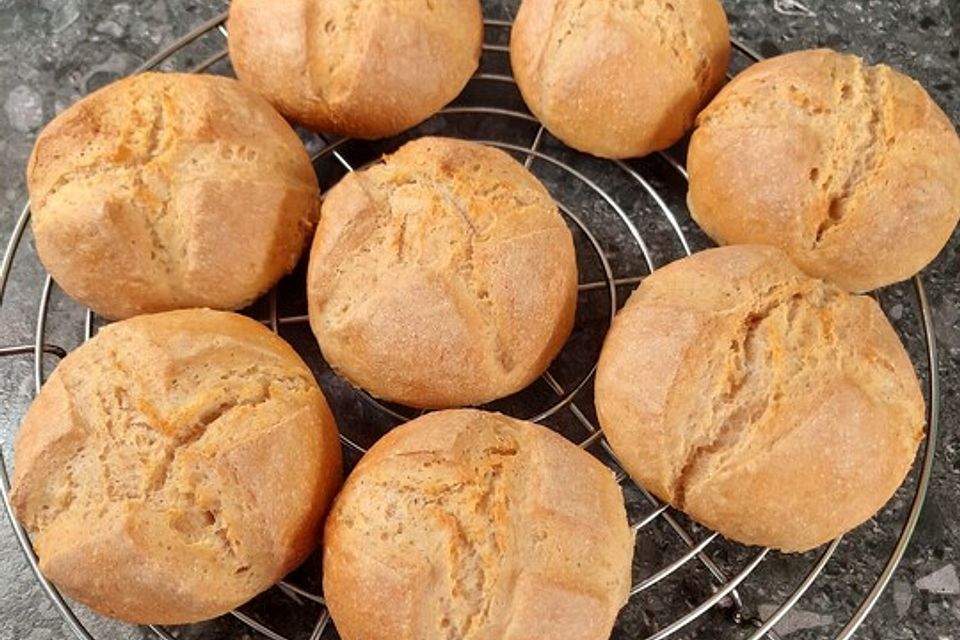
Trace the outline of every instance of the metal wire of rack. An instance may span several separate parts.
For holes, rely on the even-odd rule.
[[[671,537],[680,553],[660,566],[642,568],[632,590],[630,607],[636,607],[639,596],[664,589],[669,601],[670,579],[694,567],[705,584],[707,595],[682,612],[674,610],[652,622],[643,631],[646,640],[659,640],[676,636],[719,606],[727,611],[730,638],[778,638],[774,628],[821,577],[842,541],[839,537],[819,552],[777,607],[762,620],[751,615],[740,591],[765,560],[775,554],[767,549],[747,549],[730,543],[745,560],[731,569],[723,565],[714,552],[722,539],[715,533],[703,530],[629,480],[618,464],[583,399],[596,367],[595,358],[568,380],[548,370],[540,383],[552,398],[544,405],[507,412],[538,422],[564,415],[579,430],[579,435],[565,434],[612,466],[625,491],[637,495],[632,522],[639,542],[655,529]],[[489,118],[522,124],[535,133],[518,143],[516,134],[510,139],[478,139],[515,155],[529,168],[542,168],[559,175],[559,183],[574,184],[605,210],[609,221],[624,227],[619,238],[633,244],[638,263],[648,274],[657,267],[657,259],[624,199],[602,186],[600,177],[574,165],[584,158],[555,142],[545,151],[546,131],[516,99],[505,104],[455,104],[442,111],[426,129],[431,133],[443,133],[446,120]],[[916,526],[930,478],[937,436],[940,397],[936,345],[930,309],[922,281],[918,276],[912,282],[924,340],[926,362],[916,363],[927,370],[928,429],[916,475],[914,492],[893,547],[853,612],[834,638],[848,640],[868,615],[900,562]],[[577,253],[593,256],[595,277],[580,284],[581,298],[601,295],[604,318],[598,321],[601,336],[623,300],[622,290],[634,287],[644,275],[619,273],[608,241],[579,201],[573,203],[555,195],[560,209],[582,241]],[[232,619],[255,636],[279,640],[334,638],[335,632],[318,587],[289,578],[272,589],[272,597],[296,608],[292,629],[280,631],[246,610],[232,612]],[[677,246],[675,258],[691,254],[693,244],[683,226],[689,218],[681,202],[671,207],[667,188],[645,174],[646,166],[636,162],[606,161],[602,171],[617,174],[651,202]],[[39,584],[74,635],[82,640],[97,640],[66,599],[41,573],[27,534],[14,518],[10,503],[8,469],[0,451],[0,496],[18,541]],[[32,356],[34,393],[42,386],[48,357],[62,360],[68,350],[46,341],[50,301],[54,283],[48,274],[40,291],[33,343],[0,346],[0,358]],[[335,175],[364,166],[347,160],[368,144],[346,139],[330,142],[319,136],[315,137],[313,159],[319,174]],[[224,13],[202,24],[149,59],[137,71],[153,69],[201,39],[227,35]],[[15,258],[23,243],[30,216],[28,203],[16,221],[0,267],[0,307],[12,275]],[[278,286],[266,297],[266,313],[257,318],[274,330],[306,328],[306,314],[282,312]],[[512,24],[508,21],[487,20],[484,59],[507,56],[504,34]],[[482,69],[473,78],[464,95],[470,98],[470,87],[498,86],[517,92],[510,74]],[[397,424],[416,416],[400,407],[388,406],[355,389],[362,403]],[[656,155],[656,160],[683,185],[688,177],[681,163],[668,152]],[[213,52],[187,70],[200,73],[225,60],[227,53],[222,40]],[[361,437],[342,429],[344,449],[355,457],[365,452]],[[93,337],[99,320],[86,310],[83,339]],[[153,637],[172,640],[178,631],[149,626]],[[738,41],[732,46],[750,62],[761,57]],[[621,629],[617,637],[642,637]],[[367,163],[377,160],[375,152]]]

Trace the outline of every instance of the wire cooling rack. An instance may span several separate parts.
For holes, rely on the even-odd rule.
[[[302,132],[324,190],[348,172],[365,166],[418,134],[450,135],[482,141],[515,155],[546,184],[569,222],[577,244],[581,278],[577,325],[569,342],[546,374],[530,388],[489,408],[549,425],[612,466],[623,488],[637,541],[632,594],[614,632],[614,638],[658,640],[666,638],[778,638],[775,626],[802,600],[828,581],[835,598],[850,603],[829,634],[843,640],[853,635],[886,587],[914,531],[929,481],[935,446],[939,405],[936,345],[926,293],[919,277],[891,293],[911,309],[905,317],[912,325],[900,332],[912,337],[925,359],[914,363],[927,381],[928,431],[919,461],[902,491],[883,515],[848,536],[879,536],[873,556],[860,559],[866,579],[850,584],[831,572],[831,560],[842,544],[841,538],[809,554],[791,556],[732,543],[695,524],[631,482],[621,470],[595,422],[591,383],[604,333],[631,289],[657,267],[708,245],[684,207],[687,175],[679,152],[672,151],[629,162],[599,160],[571,151],[549,135],[524,106],[510,74],[508,56],[509,21],[487,20],[483,62],[462,95],[448,108],[406,136],[379,143],[329,139]],[[417,415],[406,408],[381,403],[336,378],[322,360],[308,328],[302,266],[248,312],[291,342],[316,372],[339,419],[346,459],[351,466],[381,433]],[[280,584],[237,611],[209,623],[176,628],[146,627],[143,637],[204,639],[248,637],[281,640],[337,638],[320,592],[319,567],[315,556]],[[48,275],[39,290],[33,343],[0,346],[0,357],[32,357],[34,390],[69,349],[47,339],[63,322],[82,322],[82,340],[89,339],[103,322],[61,295]],[[199,26],[145,63],[138,71],[154,69],[228,73],[225,13]],[[28,536],[11,515],[7,461],[0,457],[0,486],[4,507],[39,584],[78,639],[107,638],[92,631],[96,617],[65,598],[40,573]],[[15,264],[34,257],[23,256],[30,213],[27,205],[16,222],[0,268],[0,299],[16,276]],[[735,67],[759,60],[759,55],[734,40]]]

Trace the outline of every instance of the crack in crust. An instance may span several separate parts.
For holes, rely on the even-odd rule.
[[[675,58],[688,72],[699,93],[699,101],[703,100],[712,89],[707,83],[709,68],[709,59],[704,48],[698,45],[690,29],[686,10],[677,10],[672,1],[657,0],[653,9],[652,19],[662,43],[668,45]],[[634,0],[634,8],[644,4],[644,0]],[[693,3],[692,9],[698,3]]]
[[[855,72],[851,76],[851,82],[835,82],[835,99],[836,109],[833,139],[834,151],[827,158],[842,158],[842,164],[832,161],[833,166],[821,186],[828,198],[824,216],[817,228],[814,240],[814,247],[818,246],[830,230],[843,223],[848,212],[847,207],[849,201],[854,195],[881,167],[890,143],[888,136],[889,127],[886,106],[889,92],[882,76],[882,67],[867,67],[862,60],[857,59]]]
[[[487,238],[485,233],[491,221],[473,220],[469,212],[470,206],[461,198],[454,195],[446,184],[426,175],[420,175],[403,180],[402,186],[414,185],[438,195],[446,206],[441,207],[444,213],[453,213],[464,223],[467,234],[457,234],[450,244],[457,244],[464,254],[454,269],[460,283],[471,295],[470,305],[486,310],[481,315],[486,325],[486,333],[491,341],[491,346],[497,355],[497,360],[506,372],[511,369],[511,359],[505,347],[501,332],[495,321],[495,308],[486,287],[482,282],[482,276],[476,264],[475,257],[478,244],[482,244]],[[403,247],[417,244],[416,238],[409,238],[408,234],[411,212],[407,208],[403,213],[399,222],[397,259],[399,264],[423,264],[423,253],[419,256],[404,256]],[[396,219],[389,194],[386,199],[391,220]],[[517,202],[517,194],[511,192],[510,196]]]
[[[489,522],[503,522],[506,518],[508,498],[505,479],[514,463],[513,459],[517,454],[516,442],[509,447],[491,448],[484,452],[488,456],[481,464],[480,489],[474,498],[475,512],[480,517],[481,527],[457,517],[457,509],[446,510],[444,514],[454,527],[454,539],[461,543],[451,545],[449,566],[452,589],[445,619],[451,622],[447,628],[449,640],[469,639],[483,628],[490,615],[495,583],[499,575],[495,563],[492,570],[485,568],[492,558],[502,557],[505,551],[505,533],[501,527],[482,526]]]
[[[31,193],[34,199],[33,210],[41,213],[49,205],[53,206],[64,188],[82,186],[106,180],[114,180],[119,184],[127,184],[129,189],[115,189],[104,201],[104,207],[136,209],[152,248],[144,257],[164,272],[171,275],[180,272],[181,265],[170,250],[169,243],[162,238],[165,234],[177,245],[183,245],[189,240],[183,236],[179,225],[166,225],[162,231],[161,226],[168,214],[173,191],[171,182],[164,171],[151,171],[157,161],[162,159],[171,141],[176,134],[175,113],[171,113],[173,103],[167,86],[156,92],[136,92],[131,96],[128,116],[130,121],[115,132],[119,142],[112,154],[102,154],[90,145],[80,156],[94,157],[91,163],[74,167],[62,173],[41,194]],[[104,124],[97,122],[97,135],[103,135],[99,129]],[[88,145],[97,143],[96,138],[90,138]],[[172,277],[169,282],[175,285],[179,279]],[[87,117],[100,118],[98,113]],[[145,178],[151,172],[151,180]]]
[[[503,574],[503,567],[510,564],[509,554],[514,553],[514,531],[524,531],[524,523],[515,521],[521,512],[511,506],[523,502],[516,489],[524,485],[525,464],[516,428],[501,418],[496,418],[496,427],[482,430],[478,441],[459,452],[429,450],[406,452],[380,462],[374,476],[363,478],[380,497],[375,502],[352,506],[349,527],[354,528],[385,515],[392,524],[382,531],[371,529],[366,535],[393,540],[392,545],[398,549],[422,548],[446,574],[441,582],[436,619],[427,623],[447,640],[473,640],[487,633],[499,584],[509,577]],[[403,472],[394,472],[396,468],[408,469]]]
[[[806,339],[802,325],[813,323],[817,328],[819,339],[826,347],[824,358],[841,358],[842,354],[830,321],[831,311],[843,302],[838,290],[821,286],[806,279],[778,283],[759,296],[756,303],[749,307],[742,306],[724,314],[735,322],[733,335],[720,367],[711,369],[716,393],[713,401],[697,419],[712,426],[689,444],[672,482],[673,501],[680,510],[685,507],[687,489],[715,455],[734,449],[743,441],[753,436],[762,424],[765,415],[776,409],[783,397],[785,384],[801,366],[789,351]],[[787,363],[788,367],[773,367],[774,359]],[[788,350],[787,356],[777,357],[775,351]],[[764,376],[763,371],[775,371],[774,376]]]
[[[544,85],[539,92],[539,108],[542,113],[545,109],[548,92],[546,89],[554,84],[557,57],[566,39],[578,28],[582,26],[581,18],[588,0],[559,0],[551,4],[553,11],[546,35],[539,49],[534,67],[536,76],[540,77]]]
[[[129,171],[142,172],[163,154],[163,148],[170,138],[170,133],[167,129],[168,114],[166,105],[169,101],[168,91],[164,88],[159,95],[152,93],[141,94],[134,97],[129,108],[132,121],[131,125],[116,132],[120,140],[119,146],[109,158],[109,163],[99,160],[62,172],[55,181],[40,194],[34,194],[36,208],[40,209],[64,187],[75,182],[101,176],[119,174]],[[143,136],[143,141],[135,140],[136,136]]]

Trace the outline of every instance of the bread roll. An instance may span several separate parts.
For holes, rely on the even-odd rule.
[[[755,243],[779,246],[808,274],[828,280],[850,291],[861,292],[906,279],[927,265],[945,245],[960,217],[960,140],[949,120],[916,82],[884,65],[868,66],[859,58],[824,49],[787,54],[758,63],[739,75],[701,115],[688,152],[690,212],[708,235],[722,244]]]
[[[630,475],[640,484],[705,525],[738,542],[803,552],[830,540],[867,520],[892,496],[910,468],[923,432],[924,403],[912,365],[896,335],[873,298],[851,295],[799,271],[782,252],[772,247],[735,246],[705,251],[662,268],[643,281],[616,318],[601,355],[596,382],[596,408],[607,439]]]
[[[483,640],[603,640],[609,637],[618,611],[626,602],[630,589],[633,541],[620,490],[609,468],[547,428],[499,415],[472,410],[435,412],[395,429],[374,445],[349,477],[326,522],[324,542],[324,596],[342,640]]]
[[[218,616],[245,602],[283,577],[306,558],[318,541],[321,522],[341,478],[340,450],[335,422],[309,369],[286,343],[253,320],[225,312],[190,310],[143,316],[110,325],[63,360],[40,391],[24,419],[16,444],[12,503],[18,518],[30,533],[43,573],[69,596],[108,616],[134,623],[182,624]]]
[[[286,0],[278,3],[261,0],[232,0],[228,20],[230,58],[239,79],[266,97],[284,115],[311,128],[351,137],[373,139],[395,135],[424,121],[458,95],[479,65],[483,38],[483,20],[479,0],[391,0],[371,2],[352,0]]]
[[[327,361],[339,374],[378,397],[416,407],[438,408],[480,404],[520,390],[538,377],[561,349],[573,326],[577,296],[577,266],[572,237],[550,196],[536,178],[505,153],[476,143],[440,138],[423,138],[407,144],[380,164],[347,176],[327,194],[311,253],[307,284],[311,325]]]
[[[31,222],[40,259],[59,285],[71,296],[108,318],[124,318],[139,314],[189,307],[241,308],[256,299],[294,267],[316,222],[319,206],[318,182],[299,138],[267,102],[234,80],[215,76],[149,73],[118,81],[85,98],[63,112],[41,132],[30,159],[27,176],[32,212]]]
[[[730,54],[728,27],[722,5],[716,0],[657,0],[650,2],[630,2],[603,0],[523,0],[512,28],[510,54],[514,75],[528,107],[549,131],[569,146],[604,158],[623,158],[641,156],[673,145],[690,129],[698,111],[720,86],[724,78]]]

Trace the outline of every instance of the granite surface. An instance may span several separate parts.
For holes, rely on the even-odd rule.
[[[0,241],[5,245],[24,202],[23,167],[39,128],[78,97],[130,72],[163,46],[224,9],[225,3],[175,0],[118,3],[89,0],[0,0]],[[924,274],[940,354],[941,422],[930,488],[914,539],[890,585],[859,632],[861,638],[942,640],[960,638],[960,428],[960,231]],[[765,56],[806,47],[828,46],[888,63],[919,79],[955,123],[960,122],[960,0],[830,1],[726,0],[732,31],[742,42]],[[573,166],[624,205],[624,218],[618,218],[592,188],[551,162],[538,160],[533,168],[560,201],[568,203],[593,232],[616,277],[636,276],[679,256],[681,248],[657,205],[639,186],[604,163],[573,155],[547,136],[543,153]],[[778,636],[793,639],[831,638],[843,627],[882,568],[908,510],[916,482],[916,471],[886,509],[841,542],[823,575],[776,628]],[[739,591],[742,609],[729,597],[675,638],[748,638],[752,624],[771,615],[816,561],[822,550],[799,556],[769,555]],[[0,515],[0,640],[68,638],[71,634],[35,581],[7,521]],[[632,599],[617,625],[616,638],[642,638],[664,627],[711,595],[715,581],[704,566],[693,561],[662,583]],[[0,306],[0,346],[31,343],[44,274],[37,263],[28,231],[14,262],[13,276]],[[324,366],[303,325],[290,324],[281,333],[304,351],[332,402],[343,430],[365,445],[392,425],[383,413],[360,399]],[[573,340],[554,370],[566,389],[577,383],[597,350],[610,303],[584,294]],[[33,360],[28,357],[0,358],[0,443],[7,461],[15,428],[33,393]],[[309,638],[320,608],[274,591],[245,607],[244,612],[291,638]],[[914,288],[906,284],[883,289],[877,296],[900,333],[925,381],[929,380]],[[478,120],[465,123],[452,116],[431,120],[419,132],[447,132],[527,145],[536,131],[522,121]],[[643,579],[686,550],[667,522],[661,517],[640,533],[637,550],[636,576]],[[655,158],[631,163],[680,215],[680,224],[695,250],[708,244],[684,213],[682,182],[667,163]],[[45,341],[71,349],[82,340],[82,310],[54,288]],[[232,617],[208,624],[171,631],[183,638],[261,638]],[[741,571],[758,551],[719,541],[708,547],[712,558],[729,576]],[[78,614],[97,638],[154,638],[149,631],[112,623],[77,607]],[[531,415],[555,403],[549,389],[535,388],[498,406],[517,415]],[[493,103],[521,108],[515,93],[501,86],[471,86],[459,103]],[[223,47],[222,35],[214,33],[164,67],[186,69]],[[604,273],[586,234],[576,232],[585,277],[602,281]],[[281,314],[302,313],[302,292],[296,276],[282,285]],[[584,438],[584,429],[568,411],[560,411],[549,422],[572,438]],[[343,154],[358,163],[397,143],[346,146]],[[486,0],[488,18],[510,18],[517,0]],[[635,488],[625,490],[633,520],[652,509]],[[317,570],[312,561],[290,580],[309,589],[316,585]],[[342,172],[331,159],[317,163],[323,184],[328,185]],[[647,255],[633,242],[623,219],[630,219],[647,240]],[[488,53],[484,69],[505,73],[505,61]],[[706,533],[678,515],[678,523],[700,540]],[[505,30],[488,29],[488,39],[505,43]],[[589,388],[578,401],[591,419]],[[44,364],[47,373],[57,360],[49,356]],[[314,138],[307,141],[314,150],[322,144]],[[250,310],[263,318],[263,305]],[[621,303],[629,287],[618,289]],[[670,152],[682,159],[682,147]],[[740,55],[734,66],[748,62]]]

